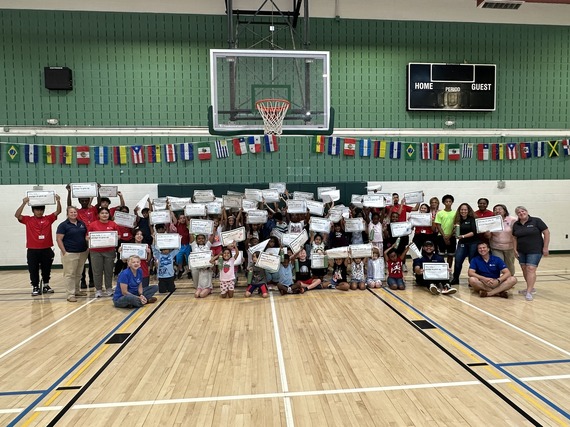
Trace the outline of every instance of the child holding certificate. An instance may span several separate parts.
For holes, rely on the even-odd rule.
[[[362,258],[353,258],[351,265],[351,280],[350,289],[353,290],[359,289],[364,291],[366,288],[365,262]]]
[[[263,298],[267,298],[269,296],[266,281],[266,277],[265,270],[255,265],[259,257],[260,252],[258,251],[252,255],[252,263],[251,267],[248,267],[249,272],[251,272],[251,278],[245,293],[245,297],[250,297],[256,290],[260,290]]]
[[[348,266],[350,263],[350,258],[335,258],[332,263],[332,275],[329,287],[335,289],[346,291],[350,290],[350,286],[348,282]]]
[[[212,283],[212,276],[210,268],[199,268],[191,267],[191,273],[193,282],[196,289],[195,294],[195,298],[203,298],[207,296],[211,293],[213,288]],[[191,234],[190,237],[191,252],[195,253],[204,252],[211,252],[211,241],[207,241],[205,234],[199,234],[195,236]],[[213,240],[213,235],[211,235],[209,239]]]
[[[385,279],[385,268],[384,259],[380,255],[380,250],[374,247],[372,250],[372,258],[368,259],[367,268],[367,284],[369,288],[381,288],[387,286],[383,282]]]
[[[292,264],[290,262],[290,258],[288,254],[285,254],[284,256],[278,272],[278,282],[277,287],[281,295],[289,294],[293,294],[304,293],[304,288],[298,283],[293,283],[293,273],[294,269]]]
[[[221,256],[222,260],[220,268],[220,282],[221,298],[233,298],[235,286],[235,281],[236,277],[235,272],[234,265],[237,259],[240,255],[240,251],[238,250],[236,245],[233,243],[223,249],[221,255],[214,256],[214,261],[218,260]],[[236,250],[235,253],[232,257],[232,249]]]
[[[403,252],[399,256],[395,248],[390,247],[385,250],[384,255],[385,261],[388,268],[388,274],[387,283],[391,290],[405,290],[406,285],[404,280],[403,271],[403,262],[409,249],[409,246],[406,246]]]
[[[176,290],[175,283],[174,263],[179,250],[177,249],[164,249],[160,250],[153,246],[153,252],[157,266],[157,275],[158,279],[159,293],[173,292]]]

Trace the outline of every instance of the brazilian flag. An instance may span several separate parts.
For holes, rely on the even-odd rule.
[[[16,163],[20,161],[20,146],[16,144],[8,144],[7,147],[7,158],[8,162],[12,162]]]
[[[409,143],[405,145],[405,159],[408,160],[416,160],[417,153],[416,144],[414,143]]]

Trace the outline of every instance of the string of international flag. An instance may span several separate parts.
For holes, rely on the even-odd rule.
[[[23,158],[26,163],[40,163],[42,159],[45,164],[53,164],[70,165],[74,164],[74,158],[77,165],[89,165],[93,159],[93,164],[104,165],[112,163],[116,165],[134,164],[159,163],[163,161],[170,163],[181,161],[191,161],[196,158],[200,160],[212,160],[212,142],[190,142],[167,144],[104,146],[94,146],[84,145],[78,146],[60,145],[24,144],[16,143],[0,142],[0,144],[5,146],[5,151],[8,162],[18,163]],[[270,153],[278,151],[279,147],[278,140],[275,135],[263,135],[234,138],[230,140],[223,139],[214,141],[214,150],[217,159],[229,158],[230,152],[230,143],[233,147],[235,155],[239,156],[262,153],[264,151]]]
[[[523,142],[493,143],[449,143],[409,142],[331,137],[318,135],[315,140],[312,151],[319,154],[326,154],[339,157],[341,153],[347,157],[355,157],[357,153],[362,157],[415,160],[419,158],[423,160],[442,160],[457,161],[463,159],[470,159],[475,157],[479,160],[511,160],[547,157],[570,157],[570,143],[568,139],[558,140]]]

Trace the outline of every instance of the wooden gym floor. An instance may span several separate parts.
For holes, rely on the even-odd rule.
[[[160,296],[157,303],[135,310],[114,308],[110,299],[79,298],[79,303],[66,303],[61,283],[61,270],[54,270],[52,282],[56,294],[32,298],[26,271],[0,271],[1,322],[5,328],[0,344],[0,425],[123,426],[436,426],[475,426],[570,425],[570,273],[567,256],[559,255],[542,259],[534,302],[527,302],[515,292],[524,286],[519,282],[509,299],[479,297],[468,290],[463,276],[457,295],[433,296],[427,290],[413,286],[410,274],[406,291],[373,290],[345,292],[321,289],[300,295],[243,298],[243,287],[239,287],[233,300],[222,300],[217,292],[203,300],[195,300],[191,280],[178,280],[176,293]]]

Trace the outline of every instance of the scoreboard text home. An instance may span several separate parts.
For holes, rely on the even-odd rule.
[[[496,65],[488,64],[449,64],[427,63],[408,63],[407,110],[452,110],[475,111],[494,111],[496,107]]]

